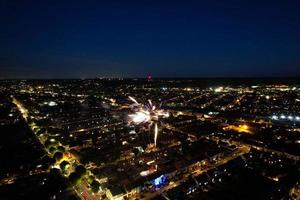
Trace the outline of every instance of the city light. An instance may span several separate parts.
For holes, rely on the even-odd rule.
[[[94,99],[89,99],[82,89],[76,90],[66,89],[66,95],[51,98],[43,93],[30,93],[29,97],[22,97],[15,93],[17,100],[11,97],[12,105],[0,103],[0,107],[9,107],[7,114],[8,118],[1,123],[9,123],[13,125],[19,123],[27,123],[42,147],[53,162],[49,165],[49,169],[59,172],[73,185],[74,192],[84,199],[89,196],[93,199],[116,199],[146,196],[141,199],[152,199],[163,193],[169,198],[173,199],[170,192],[182,187],[188,188],[184,191],[185,199],[193,196],[202,187],[208,190],[216,184],[226,184],[227,176],[238,172],[233,170],[235,163],[244,168],[252,168],[264,170],[264,163],[271,167],[289,168],[289,159],[300,159],[289,153],[286,158],[284,148],[288,145],[293,154],[293,148],[300,144],[300,140],[298,136],[300,119],[299,110],[293,101],[286,109],[285,93],[281,94],[263,86],[249,90],[249,86],[245,88],[226,86],[218,93],[214,92],[216,87],[201,89],[192,84],[181,83],[182,87],[159,84],[152,87],[148,81],[143,87],[123,85],[119,88],[111,92],[95,95]],[[47,164],[38,162],[36,169],[29,172],[30,176],[41,172]],[[266,173],[261,176],[281,183],[281,174],[270,175]],[[124,101],[124,95],[137,94],[143,101],[130,97]],[[50,102],[57,102],[57,108],[49,106]],[[115,191],[113,187],[119,187],[129,189],[125,191],[119,188]],[[202,175],[206,177],[203,181],[196,178]],[[137,182],[136,188],[126,187]],[[257,98],[252,99],[253,91],[257,93]],[[7,183],[14,178],[9,177],[3,182]],[[248,106],[257,103],[263,106]],[[85,173],[80,169],[80,165],[85,168]],[[45,180],[41,180],[41,184],[47,185]],[[155,103],[146,99],[156,99]],[[31,120],[18,120],[27,117]],[[58,90],[51,93],[65,92]],[[164,130],[163,135],[159,135],[161,130]],[[86,159],[82,164],[80,158]],[[291,162],[292,167],[298,163]],[[76,173],[85,175],[77,177]],[[164,86],[169,89],[163,91]],[[272,113],[265,117],[265,113]],[[289,172],[283,170],[284,175]],[[43,90],[48,89],[46,84]],[[283,144],[279,141],[288,141]],[[272,138],[267,136],[272,133]],[[160,104],[164,104],[165,110]],[[166,119],[172,113],[171,117]],[[206,134],[197,134],[202,132]],[[98,168],[102,170],[93,170]]]
[[[270,117],[271,119],[276,121],[281,119],[282,120],[296,121],[300,121],[300,117],[299,116],[295,116],[291,115],[287,116],[283,114],[279,115],[273,114],[275,115],[273,115]]]
[[[239,132],[244,133],[252,134],[253,133],[249,126],[245,124],[241,125],[237,125],[239,126],[235,125],[228,125],[224,127],[223,126],[223,130],[228,131],[226,130],[231,130]]]
[[[167,183],[167,177],[164,175],[162,175],[160,176],[155,179],[154,179],[153,183],[155,187],[159,188],[163,186]]]
[[[242,125],[241,128],[247,130],[249,127],[246,125]]]
[[[215,93],[222,92],[224,88],[222,87],[217,87],[219,88],[215,88],[214,91],[217,92]]]

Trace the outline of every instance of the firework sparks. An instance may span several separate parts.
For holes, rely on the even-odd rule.
[[[151,119],[150,114],[149,112],[145,112],[139,111],[134,114],[128,116],[130,117],[132,122],[136,124],[145,123],[150,121]]]
[[[155,124],[155,128],[154,141],[155,147],[156,145],[158,134],[158,127],[156,122]]]
[[[135,103],[135,104],[140,105],[133,97],[129,96],[129,99]]]
[[[169,113],[161,109],[159,109],[154,105],[152,103],[149,99],[147,104],[140,104],[137,100],[132,97],[129,96],[129,99],[133,102],[132,106],[131,106],[134,111],[134,113],[129,115],[129,123],[132,123],[137,125],[140,124],[148,124],[150,128],[154,123],[154,141],[155,147],[157,142],[158,134],[158,122],[160,118],[164,118],[169,117]]]

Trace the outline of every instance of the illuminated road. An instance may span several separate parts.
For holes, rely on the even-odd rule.
[[[73,131],[68,132],[72,134],[77,133],[84,132],[103,128],[108,128],[108,129],[112,127],[116,127],[115,126],[123,124],[122,122],[118,122],[120,123],[115,123],[107,125],[101,125],[88,128],[83,128]],[[114,130],[116,129],[111,129]]]
[[[84,177],[83,179],[79,185],[73,188],[76,193],[81,199],[88,200],[93,200],[100,199],[100,194],[95,194],[90,190],[86,181]],[[27,123],[27,118],[29,117],[28,113],[29,113],[27,109],[22,105],[22,103],[15,98],[13,96],[13,102],[17,107],[20,112],[21,112],[22,116],[25,120]],[[73,157],[74,158],[68,159],[67,158],[68,161],[71,165],[70,169],[75,169],[75,165],[79,164],[80,162]],[[37,135],[35,134],[36,137],[39,142],[43,145],[44,149],[48,154],[51,158],[51,155],[46,148],[43,143]],[[62,173],[66,178],[70,171],[69,171],[65,173],[66,174]],[[66,150],[66,154],[68,150],[68,147],[64,146]],[[33,128],[29,125],[28,125],[31,129],[34,132]],[[61,143],[58,144],[62,145]],[[90,173],[92,172],[87,171]]]

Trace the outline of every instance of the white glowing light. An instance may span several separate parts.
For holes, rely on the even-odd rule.
[[[129,99],[133,101],[135,103],[139,105],[139,104],[134,98],[129,96]]]
[[[158,134],[158,122],[160,118],[165,118],[169,117],[169,113],[161,109],[159,109],[154,105],[153,105],[151,100],[148,100],[148,102],[146,105],[142,104],[140,104],[137,100],[132,97],[128,97],[134,104],[130,105],[135,112],[132,114],[128,115],[129,119],[129,123],[137,124],[149,124],[149,126],[155,124],[154,131],[154,143],[156,147],[156,145]]]
[[[281,119],[285,119],[287,117],[285,115],[281,115],[280,117]]]
[[[56,102],[52,101],[51,101],[47,104],[50,106],[56,106],[58,104]]]
[[[136,114],[129,115],[129,116],[131,119],[133,123],[137,124],[144,123],[150,121],[151,118],[149,112],[143,112],[139,111],[139,112],[134,113]]]
[[[155,124],[155,128],[154,141],[155,147],[157,143],[158,131],[158,127],[156,122]]]
[[[223,87],[218,87],[217,89],[216,87],[214,91],[217,92],[222,92],[223,91]]]

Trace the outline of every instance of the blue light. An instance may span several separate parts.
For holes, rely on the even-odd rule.
[[[167,183],[167,177],[164,175],[159,176],[158,178],[154,179],[153,183],[155,187],[158,187],[159,188],[163,186]]]

